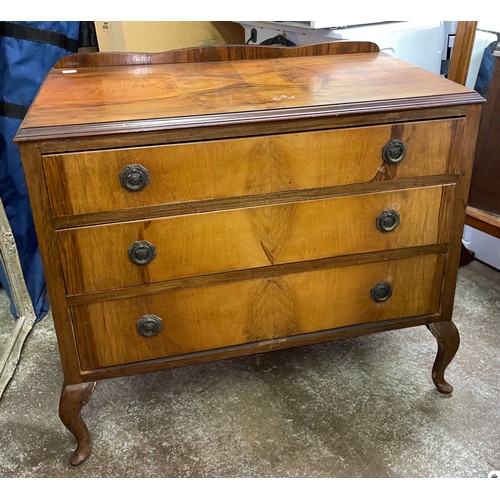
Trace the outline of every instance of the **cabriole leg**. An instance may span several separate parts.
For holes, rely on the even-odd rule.
[[[445,394],[449,394],[453,391],[453,387],[445,380],[444,375],[445,370],[454,357],[458,349],[460,341],[458,330],[451,320],[446,322],[429,324],[427,326],[438,342],[438,350],[432,371],[432,379],[438,391]]]
[[[91,450],[91,438],[90,433],[86,425],[81,416],[81,410],[85,404],[89,401],[90,397],[96,386],[96,382],[90,382],[71,385],[64,385],[61,394],[59,409],[59,415],[61,420],[66,427],[74,436],[77,442],[77,448],[71,455],[69,461],[71,465],[76,466],[81,464],[89,457]]]

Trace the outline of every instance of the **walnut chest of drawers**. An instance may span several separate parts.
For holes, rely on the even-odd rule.
[[[427,325],[439,344],[431,378],[440,392],[452,392],[443,374],[458,348],[459,334],[451,320],[463,223],[482,98],[473,91],[379,52],[374,44],[345,42],[293,48],[235,46],[187,50],[164,54],[80,55],[61,60],[48,76],[16,137],[22,155],[65,376],[59,410],[61,419],[79,444],[69,460],[75,465],[88,458],[92,439],[80,413],[97,380],[417,325]]]

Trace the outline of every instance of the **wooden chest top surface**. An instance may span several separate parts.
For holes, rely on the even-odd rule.
[[[87,67],[69,70],[53,69],[48,76],[20,129],[17,139],[36,139],[36,129],[48,127],[77,127],[83,125],[116,123],[117,129],[123,129],[124,123],[155,119],[175,120],[197,118],[201,126],[219,121],[221,115],[264,112],[269,114],[288,110],[322,108],[325,113],[328,107],[343,106],[355,103],[376,110],[378,103],[389,100],[403,107],[410,106],[409,100],[429,101],[435,105],[464,103],[478,100],[478,95],[473,91],[424,70],[401,61],[383,53],[366,53],[256,60],[98,67]]]

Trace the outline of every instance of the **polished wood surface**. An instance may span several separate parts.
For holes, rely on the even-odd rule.
[[[52,70],[41,88],[30,113],[26,117],[17,136],[22,139],[24,129],[34,128],[120,122],[161,118],[171,120],[195,116],[197,124],[206,126],[217,121],[217,115],[268,110],[271,116],[278,110],[314,107],[318,113],[317,107],[350,103],[372,103],[387,99],[400,99],[403,106],[405,99],[421,97],[438,97],[438,103],[443,95],[463,95],[475,102],[477,94],[459,85],[380,52],[310,57],[200,63],[187,63],[76,69],[76,73],[65,73],[59,69]],[[130,125],[115,123],[112,130],[123,130],[124,126],[131,130]]]
[[[325,258],[341,255],[449,242],[448,216],[453,198],[454,185],[407,190],[401,190],[368,195],[320,199],[314,201],[208,213],[98,226],[60,231],[58,237],[68,294],[75,294],[213,273]],[[156,248],[156,257],[148,265],[137,265],[129,260],[128,250],[134,242],[146,240]],[[376,218],[386,210],[394,210],[400,215],[400,225],[390,232],[382,233],[376,226]]]
[[[87,304],[101,301],[131,298],[141,295],[152,295],[166,291],[187,288],[216,285],[251,279],[275,277],[284,275],[339,267],[406,258],[439,253],[446,254],[449,250],[449,244],[434,244],[418,247],[401,248],[379,252],[373,252],[339,256],[324,259],[269,265],[257,268],[242,269],[220,273],[195,276],[146,284],[137,285],[67,296],[67,302],[68,306]]]
[[[47,284],[51,311],[58,342],[65,382],[69,385],[82,383],[77,348],[70,332],[73,328],[70,313],[66,301],[66,292],[62,270],[56,233],[53,229],[50,217],[50,207],[43,170],[41,157],[36,144],[24,144],[20,151],[37,235],[39,248],[43,259],[43,268]]]
[[[445,370],[453,359],[459,347],[460,339],[458,330],[451,320],[446,322],[428,324],[429,329],[436,339],[438,343],[438,350],[435,362],[432,369],[432,379],[438,391],[445,394],[449,394],[453,391],[453,387],[445,380],[444,375]]]
[[[43,160],[49,191],[52,214],[58,216],[113,211],[125,208],[148,206],[168,203],[231,197],[274,192],[435,175],[449,172],[454,167],[448,163],[454,130],[464,126],[464,120],[459,118],[426,122],[411,122],[398,125],[378,126],[275,135],[231,140],[195,142],[144,148],[128,148],[70,154],[46,155]],[[141,191],[130,192],[120,185],[119,174],[127,164],[140,164],[149,171],[151,182]],[[406,158],[397,166],[382,162],[382,148],[391,139],[402,139],[408,146]]]
[[[70,55],[59,60],[54,67],[59,69],[72,68],[162,64],[246,60],[291,57],[299,57],[359,53],[368,52],[378,52],[379,48],[375,43],[363,41],[339,41],[312,44],[290,47],[254,45],[232,45],[195,47],[168,51],[157,53],[98,53]]]
[[[426,255],[420,257],[301,273],[266,279],[247,280],[215,286],[172,291],[157,295],[132,299],[100,302],[72,308],[82,366],[85,370],[246,343],[361,323],[435,313],[439,310],[439,285],[442,273],[443,255]],[[153,337],[145,338],[136,332],[136,323],[143,315],[153,314],[163,319],[163,331]],[[370,299],[370,290],[377,282],[391,282],[394,294],[385,302],[377,303]]]
[[[466,212],[466,218],[465,223],[468,225],[497,238],[500,238],[500,215],[484,211],[468,206]]]
[[[450,163],[456,165],[463,173],[458,177],[456,195],[450,221],[451,241],[443,282],[442,315],[447,320],[452,320],[456,282],[460,257],[465,217],[465,212],[470,185],[474,155],[481,110],[481,106],[470,106],[466,126],[455,135],[456,142],[449,159]]]
[[[71,465],[76,466],[81,464],[89,457],[92,447],[92,443],[90,433],[86,425],[81,416],[81,410],[89,400],[96,386],[96,382],[83,383],[71,385],[64,385],[60,398],[59,411],[59,416],[64,425],[73,435],[77,442],[77,447],[71,455],[69,461]]]
[[[457,24],[457,28],[453,48],[448,75],[448,79],[465,86],[469,69],[478,21],[459,21]]]

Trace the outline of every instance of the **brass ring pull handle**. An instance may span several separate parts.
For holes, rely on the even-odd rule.
[[[394,230],[399,225],[400,221],[400,217],[398,213],[394,210],[385,210],[377,217],[376,222],[376,226],[379,231],[384,232],[390,232]]]
[[[152,337],[158,334],[162,331],[163,327],[163,323],[161,318],[155,315],[144,315],[137,321],[136,326],[137,332],[141,335],[145,337]]]
[[[147,241],[137,241],[132,244],[128,250],[129,260],[133,263],[137,265],[146,265],[153,261],[156,256],[156,247]]]
[[[141,165],[137,164],[131,164],[124,167],[120,174],[120,182],[122,186],[126,189],[130,191],[141,191],[149,184],[150,180],[150,175],[147,169]]]
[[[370,294],[371,299],[376,302],[383,302],[387,300],[391,297],[393,289],[390,283],[384,282],[379,282],[371,289]]]
[[[382,157],[385,162],[391,164],[396,164],[400,162],[404,159],[406,155],[407,147],[405,143],[401,140],[393,139],[388,142],[383,148],[382,153]]]

